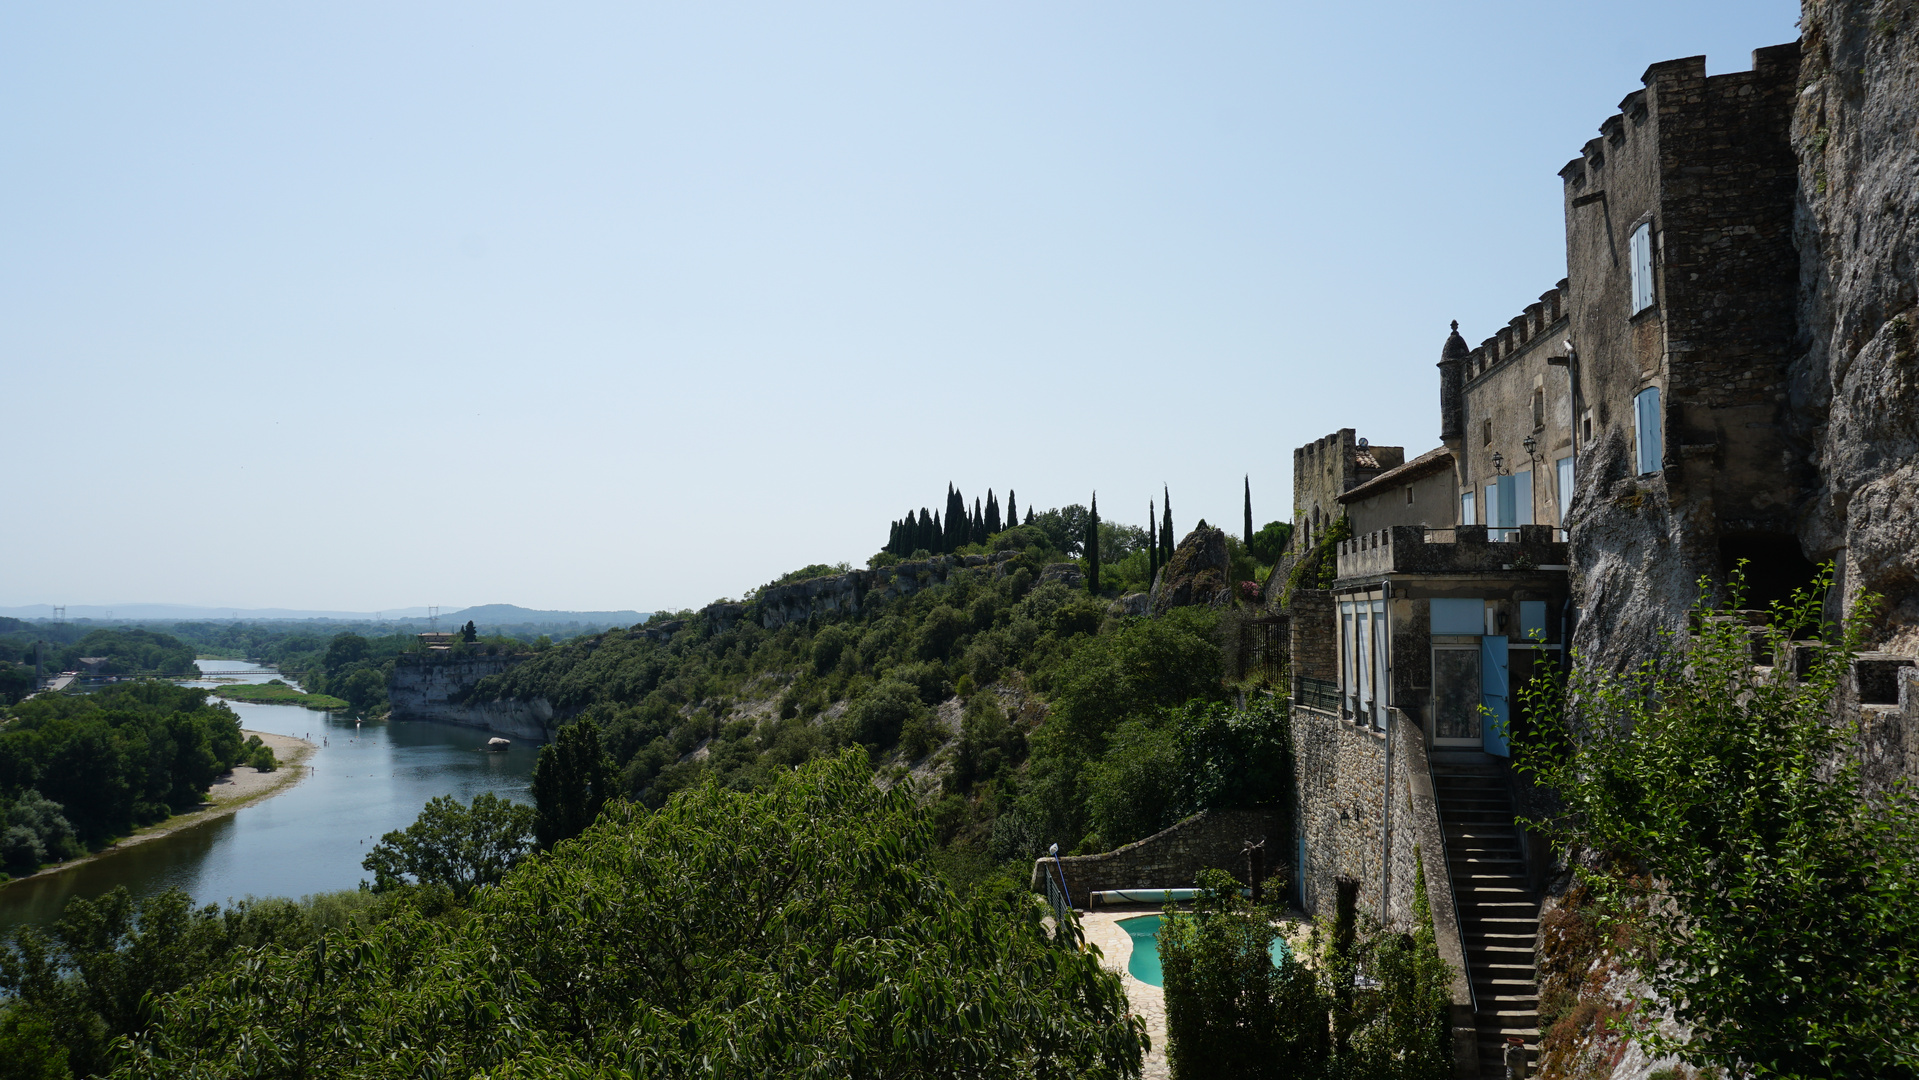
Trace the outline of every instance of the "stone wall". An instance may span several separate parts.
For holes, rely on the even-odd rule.
[[[392,720],[431,720],[490,730],[508,737],[532,741],[548,741],[557,727],[554,710],[547,700],[466,702],[465,697],[482,678],[505,671],[522,660],[522,656],[460,656],[449,654],[405,654],[397,659],[389,683],[388,694]]]
[[[1703,56],[1652,64],[1635,90],[1561,174],[1565,199],[1578,474],[1571,516],[1581,612],[1576,647],[1605,667],[1628,667],[1656,647],[1660,632],[1681,630],[1700,575],[1720,578],[1735,557],[1748,556],[1792,579],[1806,566],[1791,540],[1793,508],[1807,486],[1806,458],[1789,429],[1789,382],[1797,332],[1794,298],[1799,262],[1792,240],[1795,175],[1788,131],[1800,61],[1796,43],[1755,51],[1753,70],[1707,77]],[[1634,451],[1636,395],[1649,387],[1661,390],[1659,468],[1641,476]],[[1653,229],[1652,306],[1632,311],[1630,236],[1643,224]]]
[[[1268,875],[1283,875],[1292,857],[1288,851],[1282,808],[1239,809],[1203,811],[1153,835],[1109,852],[1086,856],[1063,857],[1057,861],[1074,906],[1086,907],[1092,892],[1131,889],[1193,888],[1202,869],[1224,869],[1246,886],[1245,841],[1265,839]],[[1047,875],[1055,873],[1055,861],[1048,856],[1036,860],[1031,879],[1033,891],[1044,891]]]
[[[1339,676],[1334,626],[1335,604],[1331,590],[1302,589],[1295,590],[1289,610],[1291,618],[1289,628],[1292,672],[1295,678],[1307,678],[1335,682]]]
[[[1342,877],[1357,882],[1359,909],[1389,927],[1408,929],[1415,923],[1416,878],[1423,870],[1438,950],[1453,972],[1451,1020],[1459,1075],[1477,1075],[1476,1030],[1471,993],[1439,815],[1421,728],[1396,709],[1390,710],[1389,735],[1361,728],[1324,711],[1295,706],[1292,717],[1297,799],[1297,834],[1301,904],[1310,915],[1330,914],[1336,895],[1335,882]]]

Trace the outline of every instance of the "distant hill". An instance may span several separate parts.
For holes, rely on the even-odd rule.
[[[462,625],[471,620],[481,629],[515,625],[556,625],[581,624],[599,627],[630,626],[645,621],[652,613],[628,610],[618,611],[581,611],[535,610],[508,604],[490,604],[472,607],[439,616],[442,626]]]
[[[72,605],[65,611],[68,621],[91,620],[96,622],[171,621],[306,621],[417,623],[425,628],[429,612],[425,607],[396,608],[378,612],[359,612],[276,608],[256,609],[149,603],[117,605]],[[438,623],[444,628],[473,621],[480,627],[589,625],[597,628],[628,626],[644,621],[651,613],[628,610],[614,611],[573,611],[528,609],[512,604],[489,604],[441,613]],[[18,607],[0,607],[0,618],[49,619],[55,615],[51,605],[30,605]]]

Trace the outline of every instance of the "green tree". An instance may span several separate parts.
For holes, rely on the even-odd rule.
[[[445,887],[461,903],[478,887],[497,884],[532,847],[535,809],[482,792],[467,806],[448,794],[431,799],[411,826],[386,833],[363,860],[363,868],[374,875],[374,891],[386,891],[408,883]]]
[[[1291,523],[1274,521],[1261,527],[1247,544],[1248,550],[1263,564],[1270,566],[1277,563],[1289,544],[1292,527]]]
[[[1170,565],[1174,551],[1174,538],[1173,519],[1170,507],[1170,489],[1163,487],[1162,511],[1163,515],[1160,536],[1160,566]]]
[[[1633,1037],[1690,1061],[1756,1076],[1919,1076],[1919,880],[1919,816],[1910,789],[1870,792],[1861,782],[1856,721],[1836,719],[1835,701],[1848,680],[1872,601],[1864,598],[1851,621],[1822,646],[1799,641],[1820,629],[1821,602],[1832,581],[1830,565],[1812,588],[1771,609],[1769,626],[1756,631],[1741,613],[1742,573],[1725,589],[1726,610],[1714,610],[1704,581],[1691,635],[1667,635],[1650,661],[1617,674],[1575,659],[1571,676],[1536,679],[1521,696],[1532,722],[1516,734],[1516,765],[1558,794],[1562,810],[1541,823],[1568,852],[1591,851],[1611,861],[1578,863],[1607,923],[1631,928],[1646,945],[1629,957],[1651,988],[1691,1030],[1683,1040],[1635,1027]],[[1775,666],[1755,667],[1755,654],[1772,657]]]
[[[588,717],[561,728],[557,740],[542,747],[536,760],[531,787],[536,806],[534,828],[540,850],[548,850],[560,842],[580,835],[596,818],[605,802],[615,794],[615,767],[602,748],[599,727]]]
[[[1244,542],[1249,549],[1252,545],[1254,536],[1253,517],[1250,495],[1250,477],[1247,473],[1244,481],[1245,485],[1244,494],[1244,515],[1243,536]]]
[[[1148,537],[1147,547],[1149,552],[1149,569],[1148,586],[1149,590],[1157,582],[1160,560],[1156,521],[1156,504],[1149,499],[1148,525],[1145,531]]]
[[[478,1076],[519,1077],[863,1076],[901,1079],[1138,1076],[1144,1037],[1116,976],[1104,970],[1071,916],[1049,933],[1044,906],[1022,887],[982,888],[963,900],[927,867],[933,827],[907,784],[880,789],[858,750],[786,771],[764,792],[738,792],[710,783],[680,793],[654,813],[619,803],[575,843],[518,867],[499,887],[479,893],[465,918],[437,921],[400,917],[353,936],[335,934],[302,948],[264,950],[233,971],[159,1002],[164,1019],[134,1041],[117,1076],[146,1078]]]
[[[1012,528],[1021,524],[1017,507],[1015,491],[1009,488],[1006,506],[1004,528]]]
[[[1097,596],[1100,592],[1099,577],[1100,568],[1099,517],[1097,507],[1097,495],[1095,490],[1091,499],[1091,507],[1086,519],[1083,543],[1087,554],[1088,574],[1088,592]]]
[[[478,637],[477,627],[474,621],[470,620],[460,629],[460,634],[462,641],[470,644],[476,641]]]
[[[1191,913],[1167,908],[1158,935],[1167,1017],[1169,1063],[1175,1080],[1201,1080],[1213,1077],[1280,1078],[1319,1078],[1329,1075],[1330,1053],[1327,1018],[1332,1003],[1314,972],[1286,951],[1276,963],[1272,953],[1276,935],[1273,914],[1239,897],[1239,883],[1221,870],[1208,870],[1200,876],[1202,892]]]

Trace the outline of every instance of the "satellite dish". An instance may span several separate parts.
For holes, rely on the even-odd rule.
[[[1360,450],[1366,450],[1369,446],[1369,440],[1363,437],[1358,440],[1357,445]]]

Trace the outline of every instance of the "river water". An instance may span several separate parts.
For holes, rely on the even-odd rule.
[[[245,729],[301,737],[321,745],[307,758],[297,783],[232,815],[139,844],[70,870],[0,886],[0,932],[20,922],[51,922],[71,896],[94,898],[121,884],[140,897],[179,886],[201,903],[222,903],[248,896],[299,896],[356,887],[367,876],[360,861],[385,832],[409,826],[430,798],[448,793],[466,802],[482,791],[529,803],[530,776],[538,747],[517,742],[504,754],[483,751],[491,732],[447,724],[414,721],[357,725],[351,713],[328,713],[297,706],[230,702]],[[200,660],[202,674],[227,680],[262,682],[277,676],[272,670],[240,661]],[[184,685],[212,688],[220,683],[195,680]]]

